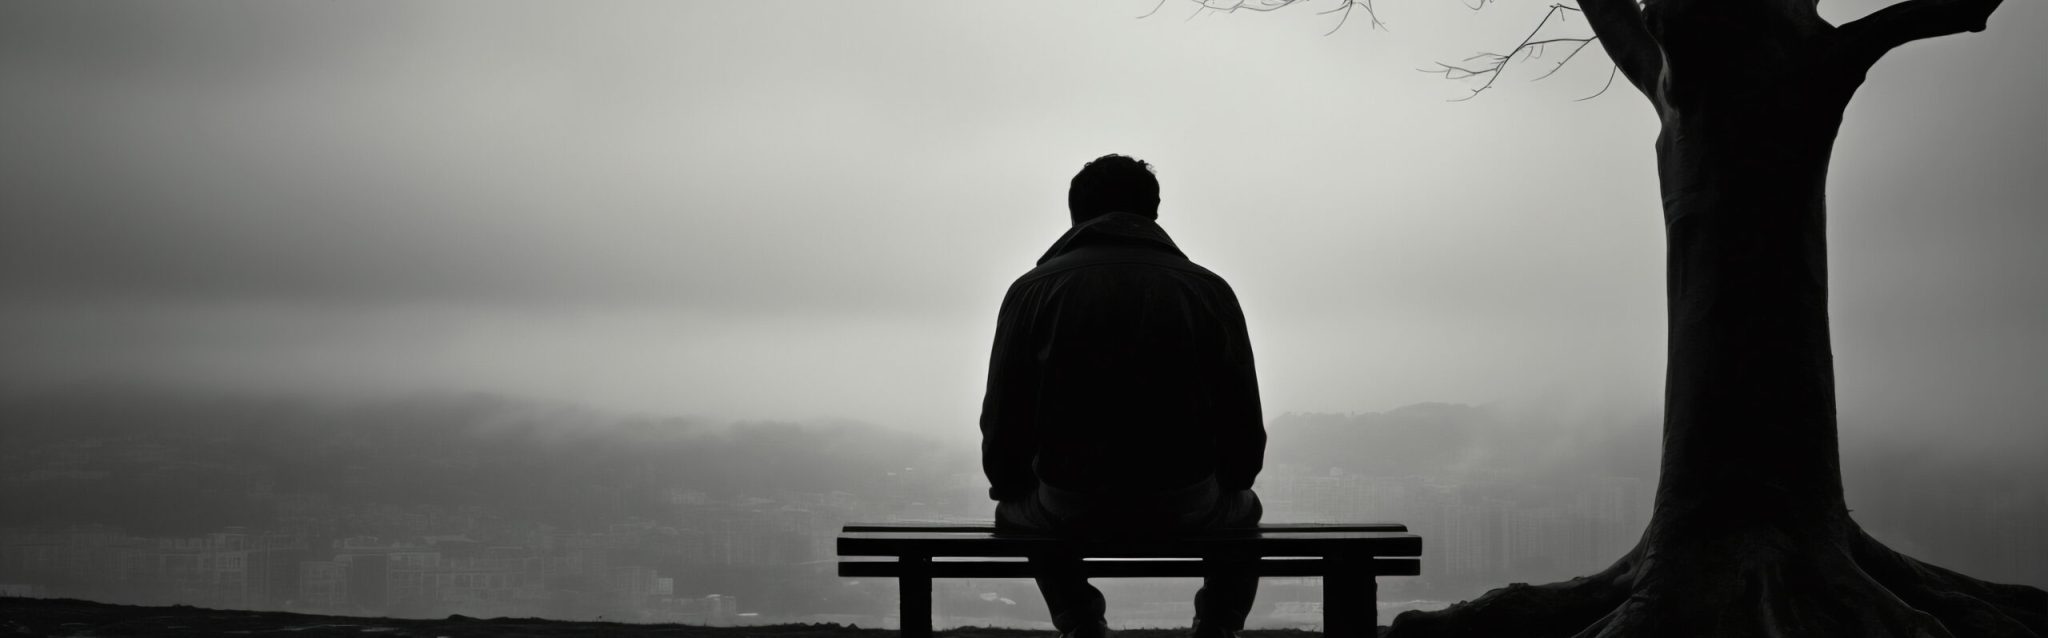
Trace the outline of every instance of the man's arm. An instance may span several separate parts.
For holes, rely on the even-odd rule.
[[[1035,415],[1038,376],[1036,359],[1030,348],[1030,326],[1033,319],[1025,309],[1028,304],[1020,299],[1020,287],[1014,285],[1006,294],[999,315],[990,359],[987,386],[980,421],[982,436],[982,465],[991,486],[989,493],[991,499],[1001,501],[1022,499],[1036,489],[1037,478],[1031,464],[1037,452]]]
[[[1246,322],[1237,299],[1226,285],[1224,289],[1225,301],[1223,312],[1229,341],[1226,345],[1226,377],[1218,389],[1219,445],[1218,479],[1220,488],[1227,491],[1249,489],[1262,468],[1267,436],[1263,426],[1263,419],[1253,355]]]

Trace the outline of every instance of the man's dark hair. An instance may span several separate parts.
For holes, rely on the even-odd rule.
[[[1131,157],[1117,154],[1108,154],[1089,162],[1072,178],[1068,199],[1069,208],[1073,223],[1078,224],[1110,212],[1125,212],[1156,219],[1159,200],[1159,184],[1148,163]]]

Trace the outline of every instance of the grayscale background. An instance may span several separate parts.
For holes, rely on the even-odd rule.
[[[1160,221],[1192,258],[1233,283],[1251,326],[1273,445],[1263,486],[1281,519],[1408,519],[1426,535],[1475,534],[1424,571],[1444,575],[1407,593],[1426,607],[1516,580],[1589,574],[1634,538],[1653,486],[1663,359],[1663,238],[1651,149],[1657,121],[1624,81],[1596,99],[1611,67],[1596,47],[1539,83],[1561,52],[1521,64],[1484,95],[1415,69],[1514,44],[1542,13],[1536,5],[1382,1],[1383,32],[1301,8],[1269,14],[1195,15],[1193,4],[1149,2],[174,2],[30,1],[0,4],[0,431],[13,431],[0,524],[11,547],[77,546],[77,528],[142,540],[233,533],[283,539],[265,593],[91,590],[92,574],[49,571],[22,549],[0,563],[0,584],[26,594],[312,610],[302,589],[349,537],[458,555],[428,538],[455,535],[560,559],[570,536],[642,525],[700,550],[614,549],[588,577],[637,602],[641,618],[723,623],[866,618],[894,607],[886,591],[829,576],[829,529],[850,519],[987,517],[972,446],[993,322],[1003,290],[1065,229],[1065,182],[1087,159],[1117,151],[1153,162],[1163,187]],[[2037,68],[2048,6],[2008,1],[1983,33],[1909,44],[1879,65],[1847,113],[1830,178],[1832,307],[1848,500],[1866,526],[1899,550],[1994,580],[2048,585],[2048,482],[2039,459],[2048,447],[2048,210],[2039,191],[2048,160],[2048,77]],[[755,469],[668,475],[657,455],[638,476],[587,479],[618,490],[616,507],[539,525],[494,508],[493,485],[343,496],[386,447],[419,452],[418,465],[612,461],[492,448],[508,422],[532,442],[563,431],[661,439],[680,451],[725,450]],[[213,485],[221,476],[232,505],[151,510],[80,505],[125,480]],[[940,592],[956,620],[1030,626],[1035,594],[1023,581],[1006,590]],[[1191,583],[1160,581],[1113,591],[1113,616],[1172,618]],[[452,613],[392,591],[326,600],[347,613]],[[537,577],[525,611],[573,618],[599,613],[547,598],[563,581]],[[281,450],[328,445],[367,450],[278,470]],[[1253,624],[1292,623],[1283,582]],[[787,534],[787,549],[731,550],[733,537]],[[1822,3],[1838,23],[1882,6],[1873,0]],[[437,426],[456,432],[428,449],[390,439]],[[659,616],[637,582],[701,615]],[[782,595],[816,590],[838,597],[816,609]],[[795,467],[841,463],[852,484]]]

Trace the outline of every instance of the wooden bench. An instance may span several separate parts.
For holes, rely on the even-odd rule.
[[[1322,577],[1324,586],[1325,636],[1372,636],[1376,628],[1376,576],[1418,576],[1422,540],[1399,524],[1266,524],[1254,529],[1217,530],[1196,535],[1128,540],[1074,539],[997,531],[988,524],[853,524],[845,526],[836,546],[840,557],[892,557],[896,560],[841,560],[837,570],[840,577],[899,578],[902,636],[925,638],[932,633],[931,582],[934,578],[1032,578],[1039,575],[1032,564],[1021,560],[1033,557],[1078,558],[1085,577],[1202,577],[1216,566],[1205,557],[1240,557],[1257,576]]]

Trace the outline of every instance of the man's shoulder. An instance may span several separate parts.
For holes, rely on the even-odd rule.
[[[1016,279],[1012,285],[1013,289],[1045,281],[1084,274],[1119,276],[1135,278],[1168,277],[1186,278],[1191,277],[1210,281],[1227,289],[1228,285],[1222,277],[1182,256],[1157,251],[1105,249],[1085,249],[1060,255],[1042,262]]]

